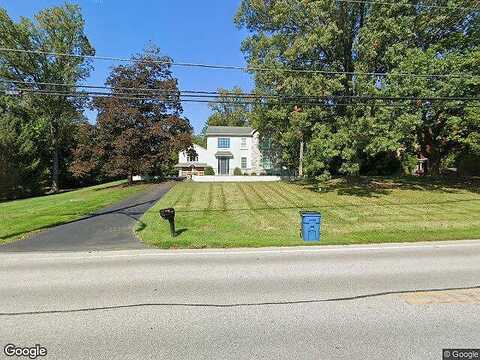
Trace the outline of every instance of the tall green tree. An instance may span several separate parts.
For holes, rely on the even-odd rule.
[[[26,103],[26,99],[16,98],[5,96],[0,96],[0,198],[15,198],[31,194],[39,191],[42,185],[45,170],[44,163],[44,158],[45,154],[43,148],[47,145],[45,142],[45,126],[36,119],[35,113],[30,110],[30,106]]]
[[[251,107],[248,103],[248,99],[245,98],[242,89],[238,87],[235,87],[231,89],[218,88],[219,95],[214,102],[209,103],[209,107],[212,113],[208,119],[207,124],[213,126],[248,126],[250,121],[249,119]]]
[[[266,106],[256,106],[253,122],[254,126],[274,140],[279,147],[283,161],[290,166],[298,166],[301,143],[305,144],[305,170],[309,176],[328,176],[333,173],[356,175],[364,165],[380,154],[389,154],[406,163],[412,156],[429,158],[431,171],[437,173],[444,158],[451,151],[474,151],[479,132],[477,112],[473,110],[476,103],[461,101],[390,102],[374,100],[357,102],[352,96],[396,96],[426,97],[455,96],[470,97],[479,95],[478,77],[471,76],[456,78],[442,76],[410,77],[404,73],[446,75],[458,73],[476,74],[478,69],[479,13],[473,9],[454,10],[456,6],[473,7],[474,1],[441,1],[432,8],[429,1],[401,0],[391,4],[368,2],[350,2],[327,0],[242,0],[236,19],[237,24],[249,30],[251,34],[242,44],[251,68],[268,67],[274,71],[252,71],[258,92],[280,96],[277,104]],[[330,100],[315,105],[301,98],[291,100],[294,95],[311,96],[333,96]],[[373,72],[387,74],[383,76],[366,75]],[[305,72],[292,72],[288,69],[299,69]]]
[[[243,91],[240,87],[236,86],[231,89],[220,88],[216,91],[219,93],[215,100],[208,104],[211,114],[208,119],[200,134],[196,135],[193,139],[194,143],[204,147],[206,147],[206,138],[205,134],[208,126],[236,126],[245,127],[251,124],[252,107],[251,102],[254,99],[246,97]]]
[[[75,84],[88,77],[92,68],[91,61],[81,56],[88,55],[94,55],[94,50],[84,32],[85,23],[78,5],[66,4],[65,5],[46,9],[35,15],[33,20],[23,17],[17,23],[10,18],[5,9],[0,8],[0,47],[10,49],[20,50],[20,52],[0,50],[0,78],[17,81],[26,83],[16,83],[13,87],[24,91],[24,95],[30,97],[31,106],[36,109],[38,121],[46,125],[48,130],[46,133],[51,161],[51,187],[54,192],[58,191],[60,186],[59,181],[62,158],[68,152],[69,142],[72,127],[77,120],[84,104],[76,98],[63,95],[50,95],[34,93],[25,90],[32,89],[68,94],[75,91]],[[49,83],[72,84],[70,86],[43,85],[39,83]],[[74,56],[66,56],[50,55],[46,53],[70,54]],[[21,52],[23,50],[37,52]]]

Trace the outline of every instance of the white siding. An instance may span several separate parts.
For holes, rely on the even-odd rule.
[[[277,176],[201,176],[193,175],[191,179],[195,182],[272,182],[281,181],[281,177]]]
[[[230,175],[233,175],[234,169],[238,167],[243,171],[247,173],[255,172],[260,175],[263,171],[260,160],[260,152],[258,148],[258,134],[254,133],[254,135],[240,136],[207,136],[207,147],[206,149],[198,145],[194,145],[194,148],[198,155],[197,163],[205,163],[209,166],[211,166],[216,174],[218,173],[218,163],[215,154],[219,151],[230,151],[234,157],[230,159],[229,165]],[[218,138],[230,138],[230,148],[218,148]],[[179,163],[188,163],[187,153],[182,151],[179,155]],[[247,168],[242,170],[241,166],[241,160],[243,157],[247,159]],[[245,146],[242,146],[242,138],[245,138]]]
[[[241,158],[246,156],[247,160],[247,168],[245,171],[249,172],[251,167],[251,158],[252,136],[209,136],[207,139],[207,154],[206,161],[214,170],[216,175],[218,171],[218,166],[217,159],[214,155],[219,151],[228,151],[233,154],[233,158],[231,158],[229,163],[230,169],[230,173],[233,174],[233,172],[236,167],[241,168]],[[230,148],[218,148],[218,138],[230,138]],[[242,147],[242,137],[246,139],[246,146]],[[203,162],[203,159],[199,158],[199,162]]]
[[[194,144],[193,146],[198,155],[198,161],[196,162],[205,162],[202,160],[206,155],[207,151],[208,150],[198,145]],[[184,151],[179,153],[179,163],[185,163],[189,162],[188,160],[187,153],[188,152]]]

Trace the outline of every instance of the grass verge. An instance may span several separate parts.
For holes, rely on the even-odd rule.
[[[97,210],[110,205],[127,198],[141,191],[146,190],[149,185],[144,184],[127,187],[124,181],[118,181],[64,193],[53,195],[43,196],[0,203],[0,244],[14,241],[19,239],[31,232],[62,224],[74,220],[78,219]]]
[[[139,234],[146,243],[163,248],[248,247],[306,245],[299,237],[299,210],[306,209],[321,211],[323,219],[321,244],[352,244],[467,239],[480,238],[480,190],[478,182],[454,181],[411,178],[389,179],[369,179],[353,182],[342,180],[331,181],[320,193],[308,185],[285,183],[197,183],[189,182],[178,184],[141,218],[144,224]],[[168,223],[159,217],[158,210],[167,207],[175,207],[178,237],[170,238]]]

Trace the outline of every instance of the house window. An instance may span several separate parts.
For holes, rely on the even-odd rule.
[[[190,162],[197,162],[198,160],[198,155],[188,155],[187,157],[187,161]]]
[[[262,150],[267,150],[271,149],[272,145],[272,143],[271,139],[264,139],[260,142],[259,147]]]
[[[272,164],[271,159],[267,156],[263,156],[262,159],[261,164],[263,169],[268,170],[272,168]]]
[[[218,138],[218,148],[224,148],[222,149],[229,148],[230,148],[230,139],[228,138]]]
[[[242,157],[241,160],[241,167],[242,169],[246,169],[247,167],[247,159],[246,157]]]
[[[247,141],[246,137],[242,137],[241,140],[241,147],[242,149],[246,149],[247,147]]]

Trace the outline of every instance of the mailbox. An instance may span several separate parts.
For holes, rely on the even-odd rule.
[[[160,212],[161,217],[166,220],[174,219],[175,217],[175,212],[174,208],[167,208],[165,209],[161,209]]]
[[[175,209],[173,208],[167,208],[165,209],[161,209],[160,212],[160,216],[164,219],[169,221],[170,227],[171,236],[174,237],[176,236],[175,223]]]

